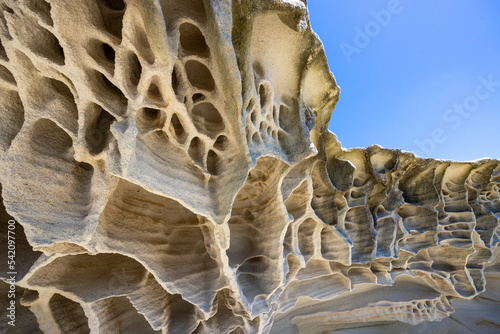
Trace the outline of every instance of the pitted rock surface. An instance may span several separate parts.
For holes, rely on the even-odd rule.
[[[2,245],[7,244],[7,221],[15,219],[17,227],[17,328],[7,326],[4,306],[0,326],[3,333],[312,333],[343,329],[346,333],[419,331],[438,332],[493,332],[500,327],[500,246],[500,162],[489,158],[471,163],[418,158],[409,152],[372,146],[365,149],[344,149],[327,127],[341,91],[328,67],[323,45],[311,29],[305,0],[0,0],[0,161]],[[8,283],[1,282],[2,296],[7,295]],[[8,271],[2,262],[2,275]]]

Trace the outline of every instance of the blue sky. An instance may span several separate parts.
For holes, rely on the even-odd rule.
[[[416,152],[419,156],[466,161],[488,157],[500,159],[500,0],[442,0],[438,1],[424,0],[417,1],[405,0],[308,0],[312,28],[323,41],[331,70],[341,88],[340,100],[332,117],[329,129],[336,134],[345,148],[364,147],[374,144]]]

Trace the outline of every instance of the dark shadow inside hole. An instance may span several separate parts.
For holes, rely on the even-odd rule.
[[[5,60],[3,61],[8,61],[7,55],[2,43],[0,39],[0,59]]]
[[[56,92],[65,97],[69,99],[74,100],[73,93],[72,95],[71,91],[67,85],[62,82],[61,81],[50,78],[50,83],[52,87]]]
[[[115,50],[109,45],[105,43],[103,43],[102,48],[104,55],[108,60],[114,63],[115,61]]]
[[[123,0],[100,0],[103,1],[110,9],[115,10],[121,10],[125,9],[125,4]]]
[[[180,38],[180,42],[183,49],[190,52],[203,56],[207,55],[209,49],[207,45],[204,37],[202,33],[199,28],[194,25],[190,23],[185,22],[179,26]]]
[[[85,162],[79,162],[78,165],[80,168],[87,172],[89,172],[93,171],[93,167],[92,165]]]
[[[176,68],[174,66],[171,77],[171,82],[172,88],[174,92],[178,99],[179,99],[179,79],[178,77]]]
[[[196,164],[201,165],[202,163],[203,158],[204,154],[204,142],[197,137],[194,137],[191,141],[188,151],[189,156],[191,157]]]
[[[222,131],[225,127],[223,120],[220,114],[213,104],[207,102],[203,102],[194,106],[192,110],[193,118],[195,125],[199,131],[204,133],[210,136],[218,132]]]
[[[50,83],[53,88],[53,91],[57,92],[60,96],[64,98],[65,102],[67,103],[68,111],[71,112],[72,116],[76,118],[78,117],[78,111],[75,99],[73,94],[67,85],[61,81],[50,78],[49,79]]]
[[[284,105],[280,105],[279,114],[279,124],[280,128],[284,130],[285,132],[289,132],[292,130],[293,126],[292,112],[289,107],[288,107]]]
[[[100,40],[96,39],[91,39],[88,44],[87,49],[86,47],[88,53],[90,57],[108,73],[113,76],[115,67],[115,62],[116,54],[114,48],[108,44]]]
[[[280,129],[278,132],[278,140],[280,147],[284,152],[288,154],[289,148],[289,138],[288,134],[284,131]]]
[[[111,135],[110,128],[111,124],[117,120],[112,115],[105,110],[98,106],[94,106],[95,110],[94,112],[99,112],[99,115],[96,120],[93,124],[88,130],[85,137],[89,150],[91,154],[98,154],[102,152],[106,147],[112,134]]]
[[[251,64],[254,72],[254,79],[257,80],[257,77],[265,77],[265,71],[263,65],[259,62],[255,62]]]
[[[30,305],[37,301],[39,299],[39,295],[38,291],[34,290],[30,290],[26,289],[23,294],[22,296],[21,303],[23,305]]]
[[[193,108],[193,114],[200,117],[204,118],[210,130],[220,130],[224,128],[223,121],[217,109],[211,103],[205,102],[197,105]]]
[[[250,117],[253,124],[256,125],[257,118],[258,114],[257,116],[257,111],[254,109],[252,112]]]
[[[135,43],[140,54],[148,63],[153,64],[155,60],[155,58],[150,45],[147,34],[143,30],[142,28],[138,27],[136,27],[135,31]]]
[[[264,256],[255,256],[245,260],[244,263],[239,266],[238,270],[239,272],[258,273],[263,273],[267,270],[269,269],[270,264],[270,260]]]
[[[193,103],[199,102],[205,100],[205,96],[204,95],[200,93],[195,93],[197,94],[193,94],[192,99]]]
[[[103,93],[108,95],[108,99],[111,99],[110,104],[114,104],[118,107],[119,106],[114,103],[118,102],[119,104],[120,110],[110,110],[113,112],[120,114],[124,114],[127,103],[127,99],[121,90],[112,83],[105,75],[101,73],[96,71],[97,78],[102,81],[102,86],[101,86],[104,91]]]
[[[162,95],[158,87],[155,83],[151,83],[148,89],[148,90],[147,94],[150,99],[158,101],[162,101],[163,99]]]
[[[261,108],[265,108],[271,101],[271,93],[270,88],[268,84],[261,84],[259,88],[259,93]]]
[[[0,66],[0,78],[5,81],[8,82],[13,85],[16,86],[17,84],[13,75],[7,68],[1,65]]]
[[[72,138],[61,128],[52,121],[47,119],[40,119],[33,125],[30,143],[31,147],[39,154],[62,157],[72,146]]]
[[[218,175],[219,173],[220,163],[220,159],[218,155],[212,150],[209,150],[207,157],[207,170],[210,174],[214,175]]]
[[[174,113],[172,116],[171,121],[172,126],[176,137],[178,141],[184,141],[186,136],[186,133],[177,115],[177,114]]]
[[[228,139],[225,135],[220,135],[217,139],[214,144],[214,148],[222,151],[226,149],[228,145],[229,140]]]
[[[65,59],[64,51],[57,38],[48,30],[40,26],[36,26],[38,27],[33,27],[33,34],[34,35],[30,36],[31,40],[30,46],[33,52],[37,53],[55,63],[59,65],[64,65]]]
[[[139,110],[137,114],[136,120],[137,128],[142,132],[149,132],[155,130],[162,130],[165,123],[165,119],[166,117],[165,113],[160,110],[146,107]],[[164,136],[163,132],[161,136]]]
[[[273,119],[275,124],[277,125],[279,121],[278,118],[277,108],[276,105],[273,105]]]
[[[283,130],[279,130],[278,133],[278,140],[281,142],[283,142],[288,139],[288,137],[284,131]]]
[[[142,73],[142,66],[136,54],[132,52],[130,52],[128,56],[129,70],[129,81],[133,86],[137,86],[140,80]]]
[[[215,89],[215,82],[209,69],[203,64],[195,60],[188,60],[185,64],[186,73],[189,81],[194,87],[207,91],[211,91]]]
[[[105,4],[99,2],[99,7],[101,14],[103,24],[106,30],[110,33],[116,37],[121,40],[122,39],[123,19],[124,11],[113,10]]]
[[[62,63],[64,64],[65,54],[64,56],[64,51],[61,45],[58,42],[58,54],[61,59],[62,59]]]
[[[48,25],[53,26],[53,21],[51,17],[51,6],[47,1],[43,0],[39,0],[37,1],[32,1],[26,2],[26,4],[32,11],[40,16]]]
[[[85,334],[90,332],[88,325],[88,320],[82,307],[80,304],[64,297],[58,294],[54,294],[49,301],[49,308],[54,319],[62,333],[80,333]]]
[[[255,143],[259,143],[260,141],[260,137],[258,132],[256,131],[252,136],[252,141]]]
[[[142,115],[145,120],[150,121],[155,121],[160,115],[160,111],[156,109],[148,108],[143,108],[142,111]]]
[[[255,101],[252,97],[248,103],[248,104],[246,108],[247,113],[250,113],[253,109],[255,105]]]
[[[101,74],[101,77],[103,82],[108,90],[115,95],[117,95],[124,98],[125,100],[125,97],[120,89],[113,84],[104,74]]]

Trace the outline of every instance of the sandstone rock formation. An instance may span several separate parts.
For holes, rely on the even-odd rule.
[[[500,161],[488,159],[465,163],[418,158],[411,153],[377,147],[345,150],[327,127],[340,92],[329,69],[321,42],[311,30],[305,0],[0,0],[0,161],[2,245],[7,245],[7,221],[16,219],[16,327],[8,326],[4,305],[0,330],[7,333],[244,333],[316,333],[344,328],[347,333],[364,333],[369,325],[373,332],[473,331],[484,332],[498,330],[499,299]],[[8,279],[6,263],[2,258],[2,277]],[[10,284],[1,282],[2,300]]]

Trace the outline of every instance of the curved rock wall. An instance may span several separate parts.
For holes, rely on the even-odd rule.
[[[499,276],[500,161],[487,159],[468,163],[422,159],[410,153],[378,147],[344,150],[327,126],[340,92],[329,69],[321,42],[311,30],[305,1],[295,0],[158,0],[0,0],[0,161],[2,244],[7,245],[7,222],[16,220],[16,328],[8,325],[4,306],[0,328],[7,333],[166,333],[313,333],[345,328],[377,326],[378,330],[417,331],[422,324],[436,331],[444,324],[463,330],[495,330],[499,297],[494,288]],[[464,311],[463,322],[445,323],[454,310],[467,310],[468,305],[483,311],[478,319]],[[2,263],[2,297],[9,289],[6,263]]]

